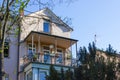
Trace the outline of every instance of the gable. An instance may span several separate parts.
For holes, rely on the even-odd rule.
[[[49,20],[53,23],[64,27],[69,31],[73,31],[74,30],[65,23],[57,16],[50,10],[51,9],[46,8],[44,9],[43,9],[37,12],[30,14],[30,15],[42,18]]]

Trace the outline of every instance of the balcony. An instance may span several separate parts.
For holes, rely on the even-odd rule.
[[[33,31],[21,42],[23,46],[21,46],[20,55],[21,53],[20,62],[21,70],[22,72],[24,68],[25,70],[26,65],[31,64],[29,63],[34,63],[48,65],[52,64],[62,66],[70,67],[72,64],[72,54],[71,50],[72,45],[76,44],[76,50],[77,48],[77,40],[69,38],[53,35],[40,32],[37,32]],[[24,47],[26,48],[23,48]]]
[[[69,53],[66,57],[63,57],[63,54],[59,54],[49,53],[34,53],[36,54],[24,55],[23,58],[23,64],[25,65],[31,62],[36,62],[48,64],[53,64],[66,66],[70,66],[71,64],[71,57]],[[66,63],[66,61],[67,61],[67,62]]]

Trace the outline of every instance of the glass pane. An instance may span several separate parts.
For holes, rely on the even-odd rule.
[[[49,46],[43,46],[44,50],[50,50]]]
[[[9,80],[9,75],[7,74],[5,74],[5,80]]]
[[[32,80],[32,72],[31,72],[27,74],[27,80]]]
[[[49,32],[49,23],[48,22],[44,22],[44,32]]]
[[[33,72],[33,80],[38,80],[38,69],[35,69],[34,67]]]
[[[57,64],[61,64],[62,62],[62,54],[58,54],[57,59],[56,57],[56,62]]]
[[[51,61],[50,54],[44,54],[44,62],[46,63],[50,63]]]
[[[6,42],[4,44],[4,57],[9,57],[9,44],[10,43]]]
[[[46,80],[45,76],[46,78],[46,76],[45,72],[40,72],[40,73],[39,77],[40,75],[39,80]]]
[[[44,54],[49,54],[51,52],[47,51],[44,51]]]
[[[32,44],[29,44],[28,47],[28,55],[32,55],[37,52],[36,51],[35,45],[33,45],[33,54],[32,51]]]
[[[57,50],[58,53],[62,53],[62,50],[58,49]]]

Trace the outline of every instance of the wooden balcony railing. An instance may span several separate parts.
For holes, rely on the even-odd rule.
[[[33,54],[25,55],[23,58],[23,64],[26,64],[30,62],[38,62],[42,63],[53,64],[64,65],[65,67],[66,63],[65,64],[66,61],[64,60],[68,60],[67,56],[66,58],[64,57],[60,54],[52,54],[48,53],[50,54],[46,53],[48,54],[40,53],[37,53]],[[70,60],[72,58],[69,58],[69,62]]]

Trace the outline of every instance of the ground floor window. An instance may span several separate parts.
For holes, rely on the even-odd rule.
[[[9,42],[5,42],[4,45],[4,57],[9,57]]]
[[[39,76],[39,80],[46,80],[46,72],[44,71],[40,71]]]
[[[5,74],[5,80],[9,80],[9,75],[7,74]]]
[[[32,80],[32,72],[29,72],[27,75],[27,80]]]

